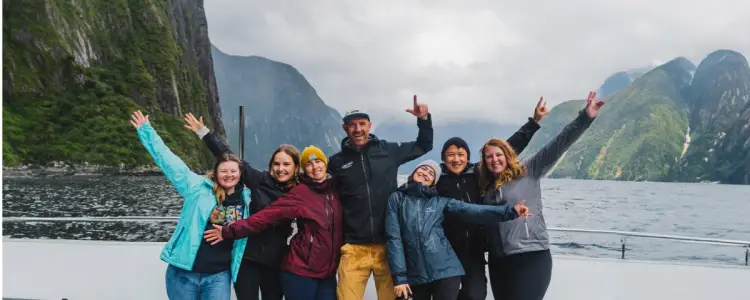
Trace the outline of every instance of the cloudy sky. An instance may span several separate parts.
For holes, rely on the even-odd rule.
[[[435,120],[448,121],[476,118],[504,123],[521,123],[530,115],[540,96],[544,96],[550,106],[566,100],[585,97],[589,90],[596,90],[609,75],[619,71],[662,63],[681,55],[696,63],[715,49],[731,49],[750,56],[750,0],[664,0],[642,1],[577,0],[501,1],[478,0],[450,1],[386,1],[280,0],[276,1],[204,0],[211,42],[224,52],[235,55],[257,55],[293,65],[310,81],[325,102],[341,112],[351,108],[363,108],[371,112],[375,120],[413,120],[405,110],[411,106],[413,94],[429,106]]]

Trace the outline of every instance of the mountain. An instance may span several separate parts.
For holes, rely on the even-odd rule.
[[[279,145],[286,143],[294,145],[301,151],[308,145],[317,145],[329,156],[340,150],[340,143],[345,134],[341,126],[343,118],[336,110],[326,105],[311,85],[299,71],[290,65],[256,56],[239,56],[229,55],[212,46],[211,48],[221,102],[222,120],[225,126],[230,147],[239,154],[239,105],[245,105],[245,144],[244,159],[260,169],[267,169],[270,156]]]
[[[618,91],[628,86],[633,82],[644,74],[653,68],[639,68],[637,69],[630,69],[632,70],[618,72],[608,77],[602,85],[597,92],[598,97],[602,98],[606,98]]]
[[[696,67],[684,58],[677,58],[648,72],[630,84],[610,96],[607,103],[589,129],[565,154],[547,176],[588,179],[596,179],[699,182],[704,181],[743,184],[750,184],[750,114],[750,69],[745,58],[735,51],[720,50],[710,54]],[[567,124],[584,105],[582,100],[563,103],[554,107],[542,122],[542,127],[532,140],[524,157],[531,155],[545,144]]]
[[[610,96],[597,118],[585,134],[566,152],[557,165],[550,170],[549,177],[561,177],[630,180],[658,180],[666,175],[671,165],[680,157],[688,122],[688,106],[682,95],[684,89],[688,86],[695,66],[686,59],[679,57],[645,74],[625,88]],[[566,106],[566,109],[553,108],[541,124],[545,133],[540,133],[531,140],[528,154],[546,144],[555,133],[549,131],[562,130],[551,122],[569,123],[574,118],[563,114],[576,114],[572,107]],[[578,109],[583,109],[584,103],[580,102]]]
[[[130,113],[141,109],[149,118],[168,146],[193,168],[205,168],[212,165],[213,159],[204,147],[196,147],[198,142],[195,136],[183,127],[183,113],[190,111],[201,113],[212,127],[221,134],[220,114],[202,0],[118,0],[30,1],[8,0],[3,2],[3,161],[6,166],[30,165],[43,166],[55,165],[94,166],[117,171],[153,164],[129,123]]]
[[[750,183],[750,71],[747,60],[742,54],[727,50],[720,50],[709,55],[698,65],[690,90],[688,100],[691,108],[690,123],[691,140],[686,153],[675,167],[671,175],[672,179],[684,181],[717,181],[731,183]]]
[[[440,156],[443,144],[450,138],[456,136],[463,138],[469,146],[470,150],[470,158],[472,162],[477,162],[481,159],[479,151],[486,141],[491,138],[496,137],[507,139],[520,128],[523,124],[511,125],[477,121],[455,122],[447,123],[439,121],[439,116],[433,116],[434,140],[434,145],[432,150],[423,156],[405,164],[399,168],[399,173],[410,173],[416,166],[420,162],[425,159],[432,159],[440,163],[442,159]],[[393,122],[386,121],[379,124],[372,133],[376,135],[380,139],[396,142],[407,142],[416,140],[418,130],[415,118],[413,123]]]

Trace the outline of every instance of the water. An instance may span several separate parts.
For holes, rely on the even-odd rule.
[[[546,218],[549,227],[579,228],[641,232],[727,239],[750,240],[750,186],[678,183],[639,183],[627,182],[544,179],[542,183]],[[181,206],[181,198],[164,177],[92,177],[28,178],[3,178],[3,217],[178,216]],[[148,241],[166,242],[176,225],[168,222],[3,222],[4,236],[14,238]],[[626,258],[668,261],[698,261],[723,264],[744,264],[745,250],[737,247],[697,244],[633,237],[626,238]],[[577,233],[550,232],[553,253],[594,257],[619,258],[621,249],[620,236]]]

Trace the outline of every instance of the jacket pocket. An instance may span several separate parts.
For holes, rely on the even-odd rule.
[[[314,239],[314,238],[311,232],[309,240],[309,244],[307,253],[306,257],[306,261],[309,267],[311,266],[311,262],[310,260],[313,247]]]

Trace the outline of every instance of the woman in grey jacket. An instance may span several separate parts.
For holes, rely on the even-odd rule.
[[[488,264],[490,281],[494,299],[512,300],[543,299],[551,279],[552,259],[549,250],[549,240],[545,224],[541,196],[540,180],[577,139],[585,132],[599,112],[600,108],[604,105],[604,101],[594,101],[596,93],[590,92],[587,101],[586,107],[579,113],[578,117],[569,124],[551,141],[530,158],[522,163],[507,142],[499,139],[491,139],[481,148],[482,157],[480,171],[480,183],[483,193],[483,203],[491,205],[514,205],[524,199],[532,216],[505,222],[500,222],[487,226],[489,249],[489,259]]]

